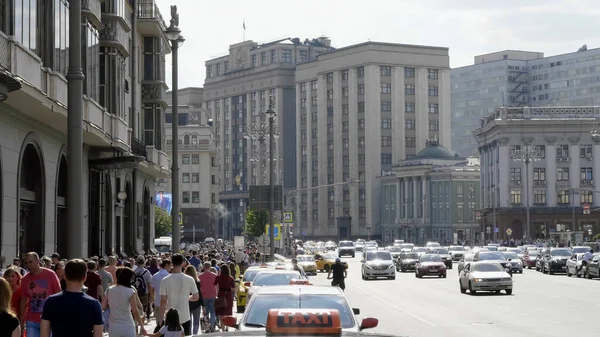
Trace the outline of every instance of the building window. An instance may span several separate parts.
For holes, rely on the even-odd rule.
[[[564,145],[557,145],[556,147],[557,155],[557,159],[559,158],[563,159],[565,158],[569,158],[569,145],[562,144]]]
[[[185,203],[190,203],[190,193],[189,191],[185,191],[183,192],[182,193],[182,202]]]
[[[344,97],[348,97],[349,93],[349,91],[348,87],[343,87],[342,90],[342,96]]]
[[[380,93],[383,94],[391,94],[391,84],[389,83],[381,83],[380,88]]]
[[[265,52],[263,52],[260,54],[261,58],[261,66],[263,66],[267,65],[267,53]]]
[[[407,78],[414,78],[415,76],[415,68],[409,67],[405,67],[404,70],[404,77]]]
[[[333,123],[329,123],[328,125],[327,123],[327,133],[329,134],[333,134]]]
[[[216,67],[215,70],[216,76],[220,76],[221,74],[221,64],[216,64],[215,67]]]
[[[285,63],[292,63],[292,51],[289,49],[283,49],[282,52],[282,61]]]
[[[429,131],[439,131],[439,121],[429,121]]]
[[[362,67],[358,67],[356,68],[357,70],[357,77],[360,78],[364,77],[364,67],[360,66]]]
[[[318,220],[318,210],[313,210],[312,213],[312,219],[314,220]]]
[[[154,146],[157,150],[162,150],[162,130],[163,112],[162,108],[159,104],[149,103],[144,103],[143,115],[144,131],[144,141],[146,145],[150,146]]]
[[[545,168],[534,168],[533,176],[533,180],[538,183],[541,183],[546,181],[546,172]]]
[[[258,59],[256,54],[251,56],[252,62],[252,64],[253,68],[257,68],[258,66]]]
[[[392,111],[391,110],[391,101],[381,101],[380,105],[381,111],[386,112]]]
[[[382,165],[391,164],[392,162],[392,155],[390,154],[381,154],[381,163]]]
[[[519,184],[521,180],[521,168],[511,168],[511,181],[513,181]]]
[[[192,173],[192,183],[199,183],[199,173]],[[214,175],[211,176],[212,182],[212,184],[216,184],[216,180]]]
[[[190,181],[190,174],[188,173],[182,173],[182,183],[189,183]]]
[[[343,123],[342,121],[342,131],[345,132],[349,131],[349,123],[348,121],[344,121]]]
[[[429,114],[438,114],[439,112],[439,106],[438,104],[434,104],[430,103],[429,106]]]
[[[536,204],[541,205],[546,204],[546,191],[544,190],[534,190],[534,204]]]
[[[344,138],[343,141],[343,147],[344,149],[348,149],[349,147],[349,140],[348,138]]]
[[[569,168],[562,167],[558,167],[556,168],[557,174],[557,180],[560,181],[568,181],[569,179]]]
[[[345,201],[349,201],[350,199],[350,194],[348,190],[344,190],[343,193],[343,200]]]
[[[392,123],[391,119],[387,118],[382,118],[381,121],[381,128],[384,129],[391,129],[391,123]]]
[[[521,148],[520,145],[511,145],[510,148],[510,157],[514,159],[515,158],[518,156],[519,156]]]
[[[438,79],[438,69],[428,69],[428,79]]]
[[[464,214],[463,210],[463,206],[462,205],[458,205],[457,208],[457,221],[462,222],[463,220]]]
[[[334,143],[333,140],[329,140],[327,144],[328,148],[329,151],[333,151],[334,147]]]
[[[580,158],[586,158],[591,159],[592,157],[592,145],[590,144],[582,144],[584,145],[580,145]]]
[[[392,136],[382,136],[381,139],[381,146],[384,147],[390,147],[392,142],[391,137]]]
[[[190,164],[190,155],[188,154],[183,154],[182,157],[182,164],[186,165],[189,164]]]
[[[405,129],[408,130],[414,130],[415,128],[415,120],[405,120]]]
[[[593,181],[593,168],[591,167],[582,167],[580,170],[580,176],[581,182],[586,183],[590,183],[588,182]]]
[[[366,218],[366,208],[364,207],[360,207],[359,210],[359,218],[363,219]]]
[[[408,85],[405,85],[405,95],[415,95],[415,85],[410,84],[406,84]]]
[[[334,191],[328,191],[328,200],[330,201],[334,201],[335,197],[334,199]]]
[[[365,126],[365,120],[363,119],[359,119],[358,122],[358,129],[360,130],[364,130]]]
[[[333,73],[328,73],[326,76],[327,83],[333,83]]]
[[[271,61],[270,59],[271,64],[273,64],[277,62],[277,50],[271,50],[270,55],[271,53]]]
[[[88,97],[98,101],[99,73],[99,59],[100,55],[99,32],[91,24],[87,23],[84,28],[86,36],[85,46],[86,50],[82,65],[85,72],[84,92]]]
[[[545,158],[545,145],[535,145],[534,148],[534,152],[538,158]]]
[[[327,90],[327,99],[329,100],[333,100],[333,90]]]
[[[380,75],[383,76],[391,76],[391,66],[380,66]]]
[[[413,102],[405,102],[405,112],[408,113],[414,113],[415,111],[415,103]]]
[[[357,88],[358,95],[364,95],[364,84],[359,84],[358,83]]]
[[[344,104],[343,106],[342,104],[342,114],[344,115],[348,115],[349,111],[349,106],[348,104]]]
[[[580,203],[585,204],[593,204],[593,191],[586,190],[582,190],[581,192],[580,190]]]
[[[224,74],[227,74],[229,69],[229,61],[224,61]]]
[[[192,191],[192,203],[198,203],[200,202],[200,198],[199,193],[198,191],[194,191],[193,193]]]
[[[342,80],[348,80],[349,71],[347,70],[343,70],[342,73]]]
[[[312,80],[314,81],[311,81],[311,90],[317,90],[318,86],[318,82],[316,80]]]
[[[114,47],[101,47],[100,52],[99,101],[98,103],[107,109],[110,114],[116,115],[124,119],[125,117],[125,100],[126,95],[125,91],[126,61],[125,57]]]
[[[357,112],[360,113],[364,113],[365,111],[365,105],[364,101],[360,101],[362,102],[358,102],[357,108]]]
[[[416,137],[405,137],[405,147],[416,147]]]
[[[364,165],[365,163],[365,155],[363,154],[359,154],[358,157],[358,164],[360,165]]]
[[[570,202],[569,197],[570,199],[570,191],[568,190],[560,190],[558,194],[558,198],[557,203],[560,204],[569,204]]]
[[[163,43],[162,38],[158,37],[144,37],[143,46],[144,58],[143,65],[144,69],[143,80],[162,80],[163,68],[164,64],[163,57]]]
[[[349,164],[349,156],[343,156],[343,166],[348,166]]]
[[[433,97],[439,96],[438,95],[438,87],[436,86],[429,86],[428,89],[428,96]]]
[[[521,190],[511,190],[510,193],[510,201],[512,205],[520,205],[521,203]]]
[[[302,50],[298,51],[298,61],[300,62],[304,62],[308,60],[308,51],[306,50]]]

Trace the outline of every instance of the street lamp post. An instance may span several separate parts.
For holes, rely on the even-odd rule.
[[[422,199],[422,207],[423,217],[423,221],[424,229],[426,225],[427,227],[427,212],[426,214],[427,208],[427,204],[428,198],[427,194],[423,194]],[[432,242],[433,240],[433,223],[431,220],[430,227],[429,238]]]
[[[177,6],[171,6],[171,18],[169,27],[166,29],[165,34],[167,38],[171,43],[172,53],[172,137],[172,156],[171,179],[172,201],[172,210],[171,214],[172,220],[172,242],[174,251],[179,253],[179,246],[181,239],[181,233],[179,216],[180,210],[180,190],[178,147],[178,48],[185,41],[178,26],[179,24],[179,15],[177,11]]]
[[[526,142],[524,150],[519,150],[514,159],[516,161],[520,161],[525,163],[525,174],[526,172],[525,181],[525,186],[526,194],[525,192],[526,204],[525,202],[526,210],[526,234],[524,238],[528,240],[530,239],[530,206],[529,175],[529,164],[533,161],[539,161],[539,156],[537,150],[530,148],[530,142]]]
[[[273,96],[270,96],[269,106],[266,112],[266,114],[269,119],[269,142],[270,146],[269,153],[269,176],[270,198],[269,216],[270,228],[269,234],[270,244],[270,256],[271,260],[274,260],[275,248],[274,243],[275,239],[274,234],[274,218],[275,204],[274,181],[274,129],[274,120],[276,113],[273,107]]]

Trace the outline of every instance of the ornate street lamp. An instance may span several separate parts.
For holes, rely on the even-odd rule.
[[[539,161],[540,157],[538,151],[530,146],[530,141],[526,141],[524,149],[518,151],[513,159],[513,160],[518,161],[525,163],[525,171],[526,175],[525,180],[526,199],[525,203],[526,209],[526,239],[529,240],[530,238],[530,208],[529,201],[530,197],[529,184],[529,164],[533,161]]]

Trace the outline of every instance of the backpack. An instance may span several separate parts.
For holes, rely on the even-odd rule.
[[[145,296],[147,293],[147,285],[145,279],[142,277],[149,271],[147,270],[143,270],[145,271],[140,274],[136,274],[134,280],[133,287],[136,289],[139,296]]]

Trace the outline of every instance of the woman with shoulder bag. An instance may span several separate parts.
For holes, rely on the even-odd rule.
[[[225,316],[231,316],[233,307],[233,291],[235,288],[235,283],[233,278],[230,273],[229,267],[225,264],[223,264],[220,269],[220,275],[217,276],[213,284],[218,287],[218,295],[215,303],[216,313],[220,320]],[[227,331],[227,328],[222,326],[222,331]]]
[[[185,274],[193,278],[199,293],[200,297],[198,301],[190,301],[189,304],[190,315],[192,319],[192,334],[197,336],[200,325],[200,318],[203,305],[204,306],[202,297],[200,281],[199,281],[196,269],[193,265],[188,265],[185,270]]]

